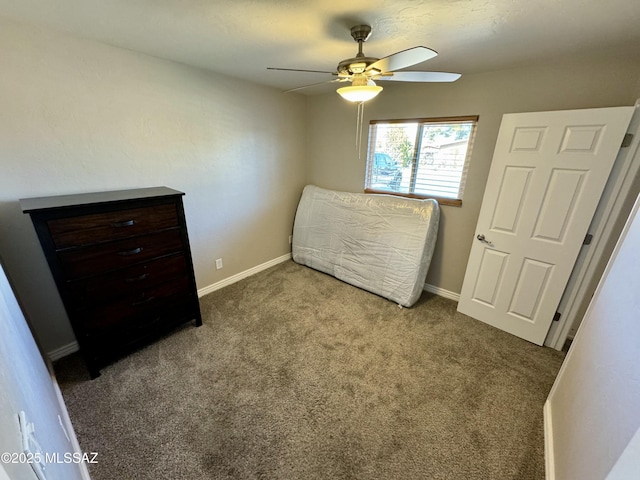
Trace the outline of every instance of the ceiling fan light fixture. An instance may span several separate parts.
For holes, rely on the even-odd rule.
[[[330,83],[351,81],[351,86],[340,88],[336,92],[348,101],[362,104],[378,95],[384,89],[376,85],[372,80],[404,82],[452,82],[458,79],[461,75],[456,73],[438,72],[412,71],[406,69],[437,56],[437,52],[424,46],[418,46],[397,52],[381,59],[367,56],[363,52],[363,44],[371,34],[371,25],[358,25],[351,28],[351,35],[358,44],[358,53],[353,57],[340,61],[335,72],[311,70],[266,67],[271,70],[278,70],[323,73],[330,74],[337,78],[326,81]],[[286,90],[286,92],[297,91],[317,84],[318,83]]]
[[[337,89],[337,93],[343,98],[351,102],[365,102],[374,98],[383,90],[383,87],[374,84],[372,85],[348,86]]]

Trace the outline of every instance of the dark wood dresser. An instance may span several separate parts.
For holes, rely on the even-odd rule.
[[[24,199],[19,200],[22,210],[30,215],[92,379],[99,376],[101,367],[130,351],[168,332],[180,324],[194,320],[197,327],[202,324],[182,199],[184,193],[165,187]]]

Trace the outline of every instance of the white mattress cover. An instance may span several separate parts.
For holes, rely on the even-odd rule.
[[[308,184],[304,189],[295,217],[292,245],[292,256],[294,261],[334,276],[343,281],[389,299],[403,306],[410,307],[418,300],[422,292],[436,241],[439,219],[439,204],[433,199],[412,199],[388,195],[360,194],[327,190]]]

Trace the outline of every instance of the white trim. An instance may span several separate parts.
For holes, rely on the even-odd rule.
[[[70,343],[56,349],[47,352],[47,355],[52,362],[69,355],[80,350],[77,341],[75,341]]]
[[[290,260],[292,257],[291,252],[264,263],[256,266],[203,288],[198,289],[197,293],[199,298],[267,269]],[[75,341],[68,344],[48,352],[47,355],[52,362],[78,351],[79,351],[79,344]],[[424,291],[458,302],[460,297],[459,293],[452,292],[430,284],[424,284]]]
[[[544,405],[543,411],[544,423],[545,468],[545,476],[546,480],[555,480],[555,467],[553,443],[552,418],[551,405],[548,399]]]
[[[433,294],[459,302],[460,298],[460,294],[446,290],[436,286],[428,284],[425,284],[423,290]]]
[[[227,278],[221,281],[198,290],[198,297],[201,297],[216,290],[220,289],[259,272],[266,269],[291,259],[291,252],[252,268]],[[52,362],[69,355],[75,352],[79,351],[79,344],[75,341],[48,352],[47,355]]]
[[[291,253],[286,254],[264,263],[239,273],[215,283],[205,287],[198,289],[198,297],[202,297],[205,295],[237,282],[243,279],[258,273],[281,263],[283,263],[291,259]]]
[[[84,453],[80,446],[74,429],[61,391],[54,373],[51,373],[51,380],[59,408],[59,418],[67,436],[73,448],[73,451],[77,454],[82,454]],[[81,476],[83,480],[91,480],[88,469],[87,463],[83,461],[84,462],[79,462],[78,467],[80,470]]]

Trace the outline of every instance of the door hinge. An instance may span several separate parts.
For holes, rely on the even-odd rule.
[[[553,320],[554,322],[559,321],[561,317],[561,313],[560,312],[556,312],[553,318]]]
[[[623,139],[622,143],[621,148],[625,148],[630,146],[633,140],[634,136],[634,135],[630,133],[626,133]]]
[[[583,242],[583,245],[590,245],[592,241],[593,237],[593,235],[591,234],[586,234],[585,238]]]

